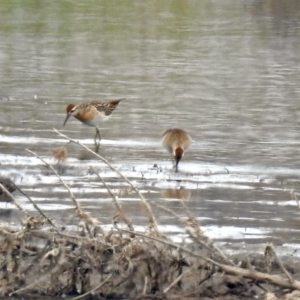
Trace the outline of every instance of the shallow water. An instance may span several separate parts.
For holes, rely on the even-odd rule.
[[[183,228],[175,218],[154,205],[163,205],[182,216],[186,215],[179,198],[184,198],[184,202],[202,224],[202,228],[210,237],[227,242],[271,242],[290,245],[298,243],[300,238],[299,217],[300,211],[296,202],[291,196],[291,190],[298,191],[300,170],[298,161],[300,74],[299,69],[300,23],[298,2],[266,1],[262,3],[258,1],[191,1],[137,2],[121,1],[116,5],[107,1],[78,3],[74,1],[31,2],[26,5],[5,1],[1,7],[0,32],[0,149],[1,175],[11,177],[52,219],[69,224],[78,224],[72,216],[74,206],[57,177],[42,162],[24,150],[30,148],[52,164],[56,163],[49,150],[67,143],[52,131],[55,128],[91,147],[95,131],[72,118],[64,128],[65,106],[71,102],[125,98],[101,129],[102,140],[100,154],[137,185],[151,203],[163,230],[173,234],[178,239],[184,236]],[[92,165],[116,193],[128,186],[102,163],[89,156],[76,145],[68,145],[69,156],[64,166],[62,175],[83,207],[105,224],[110,224],[115,212],[109,194],[90,169]],[[161,132],[172,126],[185,128],[194,139],[179,167],[180,173],[174,173],[169,155],[160,145]],[[119,198],[125,211],[137,225],[147,224],[148,218],[137,196],[132,194]],[[1,220],[17,224],[22,216],[11,204],[1,203]],[[16,197],[26,210],[34,210],[23,195],[15,193]]]

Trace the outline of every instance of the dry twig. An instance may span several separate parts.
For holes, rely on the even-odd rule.
[[[53,167],[48,163],[40,156],[34,152],[28,149],[24,149],[42,161],[45,165],[51,169],[68,191],[71,199],[75,205],[76,207],[76,209],[81,210],[80,204],[77,201],[74,195],[67,184],[65,182],[62,178]]]
[[[25,210],[18,202],[12,194],[0,183],[0,187],[9,197],[13,202],[17,208],[21,211],[28,217],[29,217],[29,215]]]
[[[77,297],[71,298],[74,300],[78,300],[86,298],[87,296],[95,292],[101,288],[104,284],[110,280],[113,274],[110,274],[106,279],[97,286],[91,290]]]
[[[191,238],[198,243],[210,251],[213,250],[217,252],[226,262],[232,265],[234,265],[221,250],[216,246],[211,243],[208,246],[208,243],[202,238],[208,239],[208,237],[203,234],[200,228],[198,223],[195,220],[193,216],[189,213],[189,219],[187,220],[184,218],[180,216],[173,211],[163,206],[156,203],[151,203],[157,207],[162,209],[176,217],[178,221],[182,223],[184,225],[188,225],[187,229],[186,230]],[[192,227],[191,224],[186,224],[189,223],[192,222]],[[196,228],[198,227],[199,229]]]
[[[129,229],[133,231],[133,228],[132,221],[126,217],[120,203],[119,202],[115,195],[114,195],[109,187],[102,178],[95,170],[92,166],[91,168],[93,171],[103,184],[109,193],[113,200],[113,202],[115,205],[119,213],[121,219],[125,222]]]
[[[266,281],[281,287],[286,288],[300,290],[300,281],[295,280],[292,282],[284,280],[283,278],[277,275],[272,275],[252,270],[244,269],[239,267],[226,265],[215,261],[202,255],[165,240],[160,239],[152,236],[148,236],[141,233],[135,232],[135,235],[144,237],[144,238],[153,240],[177,249],[179,249],[195,257],[198,257],[203,259],[222,269],[225,273],[239,276],[259,281]],[[119,230],[124,232],[131,233],[127,230],[115,227]]]
[[[102,161],[115,172],[128,183],[139,196],[147,211],[150,217],[151,222],[156,232],[158,233],[158,227],[156,219],[153,213],[151,208],[144,197],[139,191],[127,177],[126,177],[113,166],[104,158],[97,153],[92,150],[78,141],[74,140],[63,134],[54,128],[53,127],[54,132],[72,142],[82,147],[94,155]]]
[[[16,185],[14,183],[15,188],[27,198],[34,207],[48,222],[48,223],[56,229],[58,229],[54,223],[53,223],[51,219],[47,217],[34,201],[21,189]]]

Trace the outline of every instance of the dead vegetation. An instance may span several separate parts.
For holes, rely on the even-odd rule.
[[[60,135],[91,152],[105,163],[128,183],[128,188],[122,192],[137,192],[149,217],[149,224],[143,232],[136,232],[133,221],[127,218],[117,198],[96,171],[92,169],[110,194],[116,210],[111,230],[104,230],[98,220],[91,217],[89,213],[83,210],[71,190],[54,168],[32,151],[26,150],[39,158],[50,167],[68,191],[74,205],[74,214],[78,221],[78,231],[67,232],[53,220],[49,219],[29,197],[19,189],[34,205],[39,214],[34,216],[28,214],[18,203],[11,193],[0,183],[0,187],[25,215],[19,229],[0,226],[0,297],[6,300],[7,296],[26,299],[43,299],[43,297],[79,299],[232,299],[300,299],[300,281],[294,268],[285,266],[271,244],[266,247],[264,256],[249,256],[230,258],[207,237],[203,233],[199,224],[181,200],[182,207],[186,214],[185,219],[164,207],[159,207],[176,217],[185,229],[187,243],[175,244],[158,230],[158,223],[148,202],[132,183],[102,157],[78,142],[70,139],[56,131]]]

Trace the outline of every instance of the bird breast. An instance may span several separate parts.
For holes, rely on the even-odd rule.
[[[104,114],[106,113],[102,112],[99,112],[95,110],[91,110],[87,111],[78,111],[78,112],[74,117],[81,121],[83,123],[87,125],[92,127],[96,127],[100,125],[102,122],[106,121],[109,117]]]

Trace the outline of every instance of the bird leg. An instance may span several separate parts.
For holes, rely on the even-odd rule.
[[[178,171],[178,164],[180,159],[176,158],[175,161],[175,173],[179,172]]]
[[[174,170],[176,167],[176,158],[175,160],[174,156],[172,156],[172,162]]]
[[[95,152],[98,153],[100,145],[100,139],[101,141],[100,132],[99,130],[96,126],[96,132],[94,140],[95,146]]]
[[[96,145],[97,140],[98,138],[98,143],[100,143],[101,137],[100,136],[100,132],[98,128],[96,128],[96,132],[94,140]]]
[[[96,130],[95,141],[98,137],[99,143],[101,139],[100,135],[100,132],[98,128],[96,127],[95,126]]]
[[[172,162],[173,160],[173,168],[175,169],[175,173],[179,172],[178,171],[178,166],[180,159],[175,157],[174,156]]]
[[[95,148],[94,152],[96,153],[100,153],[99,152],[100,143],[96,143],[98,144],[95,144]]]

